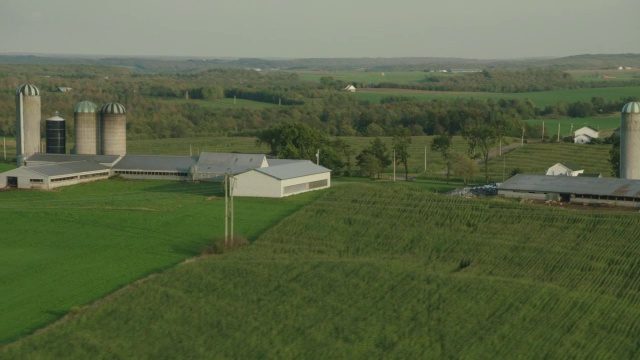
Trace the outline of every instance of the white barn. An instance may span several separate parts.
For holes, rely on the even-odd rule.
[[[350,84],[344,88],[343,91],[352,92],[356,92],[356,87],[351,84]]]
[[[63,186],[67,186],[102,179],[107,179],[110,174],[110,168],[89,160],[64,163],[54,163],[41,165],[25,166],[2,173],[0,173],[0,189],[8,186],[23,189],[39,189],[48,190]]]
[[[588,126],[586,126],[579,129],[574,132],[574,143],[582,144],[589,143],[594,139],[597,139],[599,136],[599,132],[598,130]]]
[[[296,161],[277,161],[269,160],[271,166],[252,169],[235,176],[234,196],[279,198],[309,191],[322,189],[330,187],[330,170],[306,160]]]
[[[546,173],[546,175],[552,175],[577,176],[580,174],[584,173],[584,169],[576,164],[569,162],[563,163],[557,163],[549,168]]]

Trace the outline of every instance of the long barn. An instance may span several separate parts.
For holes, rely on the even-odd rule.
[[[508,197],[529,199],[562,201],[577,204],[597,204],[632,207],[640,208],[640,180],[587,177],[518,174],[498,186],[498,195]]]

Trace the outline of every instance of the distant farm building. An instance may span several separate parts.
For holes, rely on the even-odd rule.
[[[350,84],[344,88],[343,91],[352,92],[356,92],[356,87],[351,84]]]
[[[575,131],[574,136],[574,143],[583,144],[589,143],[593,141],[593,139],[597,139],[599,136],[599,130],[593,128],[588,126],[585,126]]]
[[[58,91],[61,92],[69,92],[73,90],[71,87],[57,87]]]
[[[557,163],[549,168],[546,173],[546,175],[550,175],[555,176],[559,175],[570,176],[577,176],[580,174],[584,173],[584,169],[574,163],[570,162],[566,162],[564,163]]]
[[[459,68],[457,69],[448,69],[447,72],[452,73],[475,73],[482,72],[482,70],[480,69],[465,69]]]
[[[552,176],[538,175],[518,174],[498,186],[498,195],[508,197],[538,200],[549,200],[588,205],[596,204],[620,206],[640,208],[640,180],[622,179],[612,179],[593,177]]]

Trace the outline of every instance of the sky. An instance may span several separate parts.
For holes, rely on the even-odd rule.
[[[481,59],[501,59],[543,57],[558,57],[582,54],[640,53],[640,0],[539,0],[535,1],[501,0],[401,0],[385,1],[363,0],[173,0],[62,0],[3,0],[0,9],[0,53],[22,53],[76,55],[122,56],[250,57],[265,58],[450,57]]]

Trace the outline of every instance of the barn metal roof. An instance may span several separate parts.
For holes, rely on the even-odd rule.
[[[640,198],[640,180],[609,178],[579,177],[567,176],[554,176],[522,174],[517,174],[499,186],[498,190],[505,190],[535,192],[547,192],[569,194],[589,195],[612,196]]]
[[[26,161],[27,164],[34,163],[59,163],[89,160],[97,163],[108,164],[112,164],[117,161],[121,157],[118,155],[93,155],[71,154],[58,154],[36,153],[28,158]]]
[[[331,170],[315,164],[310,161],[305,161],[303,160],[290,163],[262,168],[254,169],[257,171],[280,180],[290,179],[305,176],[323,173],[330,172]]]
[[[146,170],[169,171],[187,171],[191,166],[196,165],[197,157],[181,156],[144,155],[126,155],[112,168],[116,170]]]
[[[200,155],[196,164],[197,172],[202,173],[208,173],[223,174],[227,172],[231,172],[235,174],[261,167],[266,158],[265,154],[250,154],[228,153],[218,153],[202,152]]]
[[[90,160],[84,160],[86,161],[67,162],[65,163],[49,164],[30,166],[25,166],[26,169],[45,176],[53,177],[67,175],[74,175],[80,173],[90,172],[104,170],[109,170],[109,167],[102,165]]]

